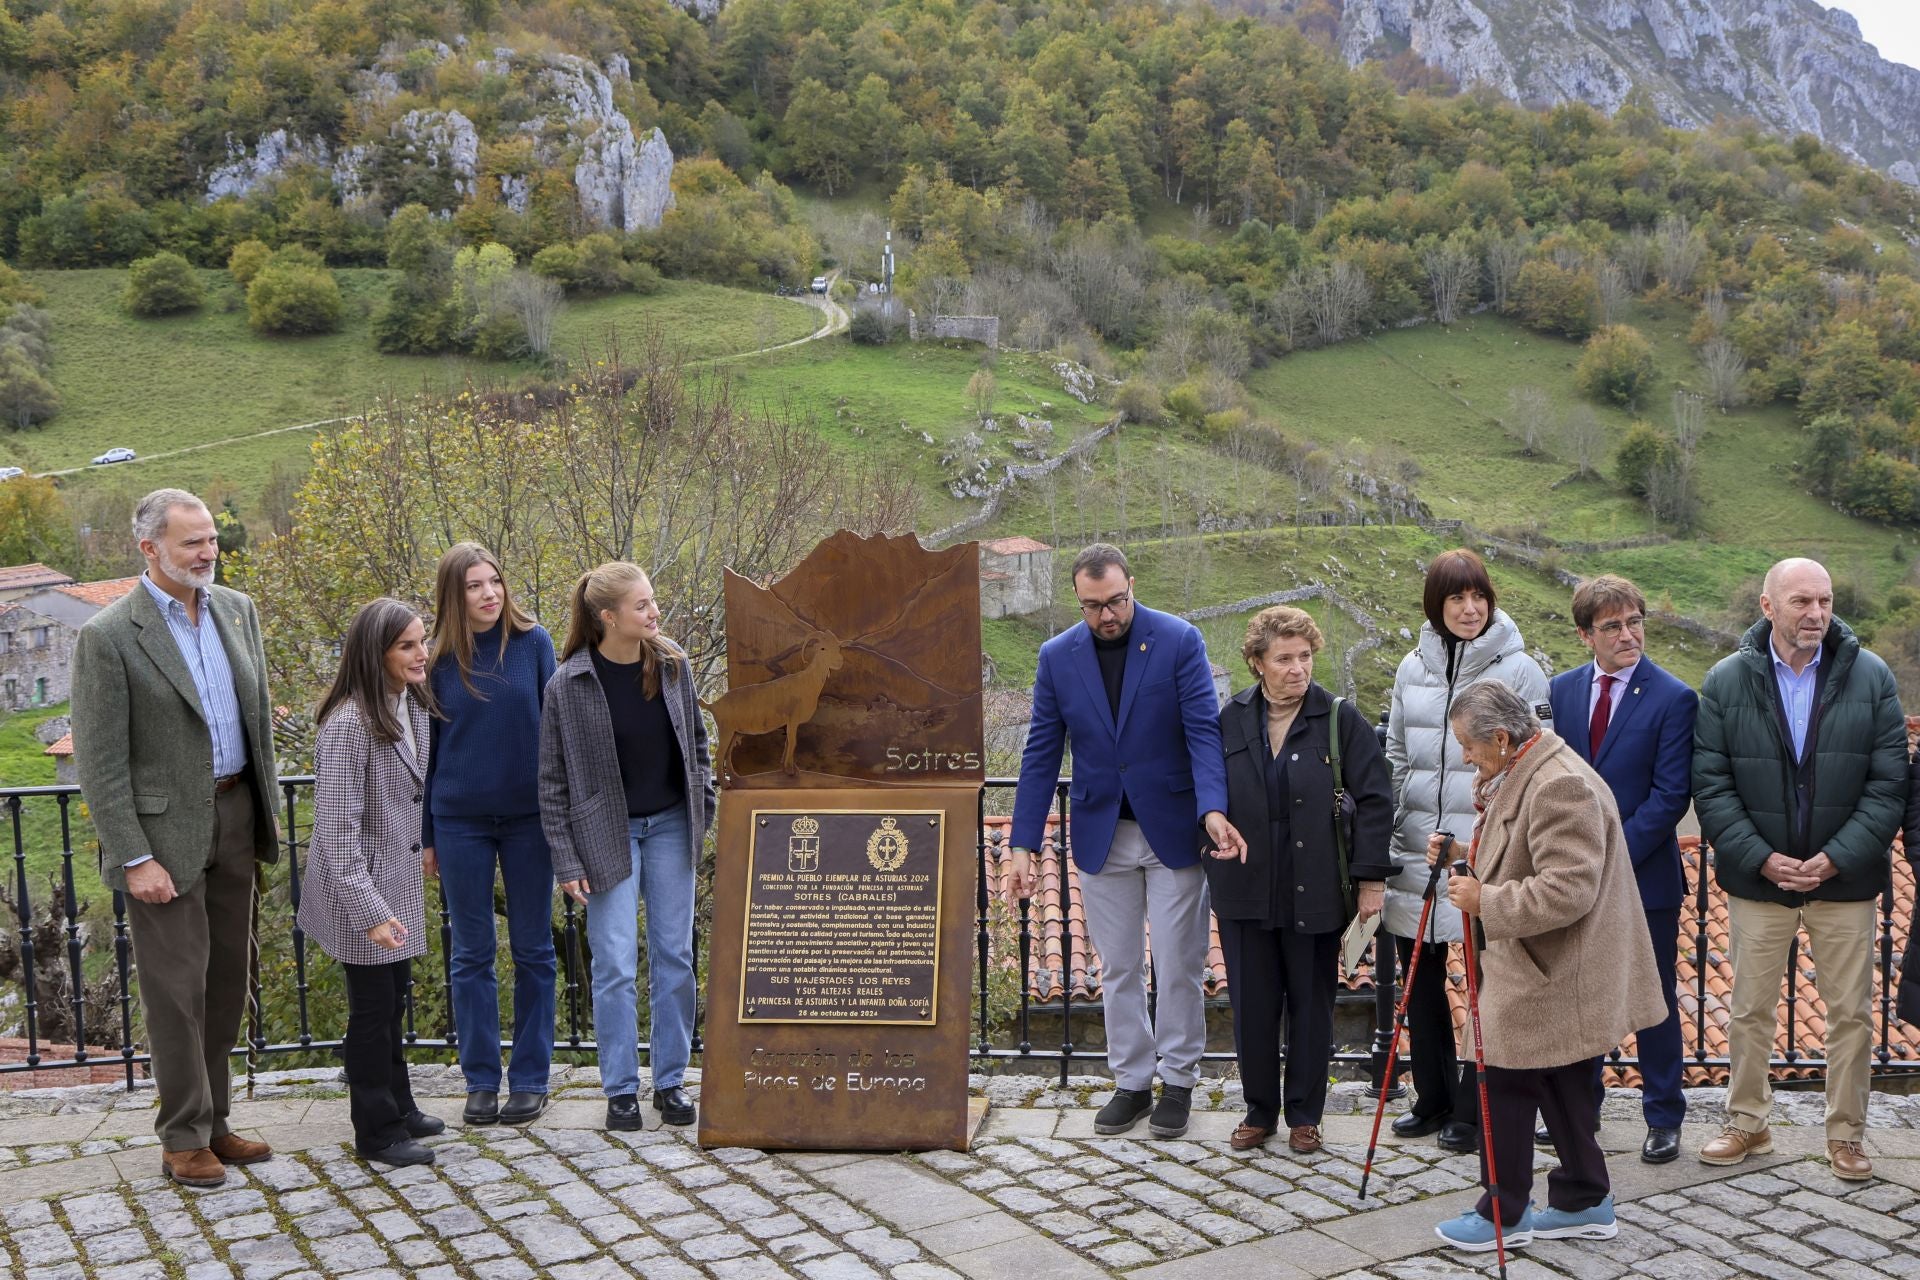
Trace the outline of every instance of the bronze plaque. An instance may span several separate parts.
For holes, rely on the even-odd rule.
[[[727,574],[728,689],[703,704],[715,720],[715,765],[721,779],[700,1090],[701,1145],[794,1149],[920,1150],[967,1147],[971,956],[976,914],[979,801],[984,772],[978,552],[975,543],[929,552],[912,536],[867,538],[843,531],[822,542],[788,576],[764,586]]]
[[[943,812],[878,809],[847,811],[782,809],[754,811],[750,878],[747,893],[740,1007],[741,1022],[847,1021],[912,1025],[930,1023],[936,1017]]]

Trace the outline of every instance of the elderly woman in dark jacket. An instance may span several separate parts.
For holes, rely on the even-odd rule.
[[[1230,1139],[1236,1151],[1264,1145],[1284,1113],[1292,1152],[1307,1154],[1321,1148],[1319,1126],[1327,1093],[1340,938],[1355,910],[1363,919],[1379,913],[1393,864],[1387,852],[1394,818],[1390,776],[1374,730],[1349,701],[1338,705],[1338,743],[1344,792],[1354,801],[1353,835],[1343,876],[1335,840],[1336,800],[1330,736],[1336,700],[1312,679],[1313,660],[1324,640],[1312,617],[1295,607],[1273,606],[1255,616],[1246,633],[1242,654],[1258,682],[1228,701],[1220,716],[1229,794],[1228,820],[1246,837],[1246,852],[1238,857],[1215,849],[1205,868],[1225,956],[1247,1115]],[[1283,1092],[1278,1052],[1284,1008],[1288,1049]]]

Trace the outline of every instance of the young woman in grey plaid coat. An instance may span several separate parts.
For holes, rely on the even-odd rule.
[[[640,1129],[637,1012],[637,914],[643,905],[647,921],[652,1105],[669,1125],[691,1125],[697,1114],[683,1083],[691,1048],[697,997],[693,933],[695,873],[716,800],[707,740],[686,655],[660,631],[660,609],[647,575],[633,564],[612,561],[582,575],[573,592],[569,630],[557,670],[547,685],[541,724],[539,783],[542,821],[560,888],[585,906],[591,954],[593,1015],[609,1130]]]
[[[419,614],[400,601],[381,597],[361,607],[350,624],[335,681],[318,708],[314,827],[298,913],[299,926],[345,970],[349,1015],[343,1050],[357,1151],[369,1160],[395,1166],[433,1163],[433,1151],[417,1140],[443,1131],[444,1122],[417,1109],[411,1092],[402,1039],[402,1019],[411,977],[411,961],[427,949],[420,820],[432,708],[424,626]]]

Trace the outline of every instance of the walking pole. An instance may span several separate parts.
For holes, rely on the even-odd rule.
[[[1489,1189],[1493,1210],[1498,1268],[1501,1280],[1507,1277],[1498,1179],[1488,1102],[1479,1002],[1478,969],[1471,920],[1463,914],[1463,946],[1470,1018],[1476,1067],[1482,1131],[1482,1143],[1486,1158]],[[1454,875],[1470,877],[1473,873],[1467,859],[1454,862],[1452,869]]]
[[[1423,905],[1404,985],[1395,1011],[1394,1024],[1363,1170],[1363,1175],[1358,1192],[1359,1199],[1365,1198],[1388,1094],[1397,1060],[1397,1054],[1406,1023],[1408,1002],[1420,957],[1419,937],[1425,931],[1433,906],[1442,864],[1435,862],[1423,895]]]

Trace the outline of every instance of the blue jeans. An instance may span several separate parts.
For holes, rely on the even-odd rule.
[[[513,1036],[506,1086],[510,1092],[547,1093],[555,1036],[557,962],[551,928],[554,881],[549,850],[537,814],[502,817],[435,816],[436,852],[451,926],[452,946],[450,989],[460,1062],[468,1092],[501,1090],[499,987],[495,975],[496,936],[493,895],[496,866],[504,883],[513,969]]]
[[[639,1086],[636,992],[637,956],[637,910],[643,901],[646,910],[651,1022],[649,1038],[654,1089],[668,1089],[682,1084],[689,1060],[696,1007],[696,983],[693,937],[695,879],[685,807],[677,806],[653,815],[629,819],[631,874],[618,884],[588,894],[587,924],[592,953],[592,1000],[602,1085],[607,1098],[636,1094]]]

